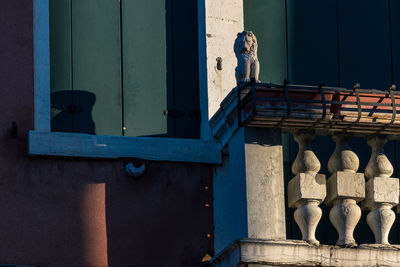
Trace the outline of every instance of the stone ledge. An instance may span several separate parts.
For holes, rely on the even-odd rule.
[[[364,266],[400,266],[400,245],[386,245],[364,244],[357,247],[347,248],[325,245],[317,246],[313,246],[303,241],[293,240],[269,240],[247,239],[242,239],[236,241],[224,250],[214,257],[211,261],[213,267],[240,267],[251,266],[256,263],[259,266],[346,266],[352,267]]]

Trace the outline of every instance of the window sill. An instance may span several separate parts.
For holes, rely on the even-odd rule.
[[[213,164],[221,164],[222,160],[221,149],[221,145],[216,142],[188,139],[140,137],[104,136],[73,133],[30,131],[28,139],[28,152],[30,156],[49,156],[72,157],[101,158],[138,158],[148,160],[163,161],[186,162]]]

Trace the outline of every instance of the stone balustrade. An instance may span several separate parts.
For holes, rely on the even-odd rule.
[[[399,178],[392,178],[393,167],[383,151],[388,138],[400,141],[400,99],[400,92],[353,89],[307,86],[301,85],[248,83],[234,88],[221,104],[220,108],[210,121],[213,135],[224,148],[224,164],[216,169],[214,202],[215,246],[218,253],[212,260],[213,266],[361,266],[400,266],[400,244],[389,245],[388,236],[396,218],[393,208],[397,206],[397,212],[400,213],[399,197]],[[288,182],[285,196],[284,177],[284,164],[287,158],[283,156],[282,132],[294,133],[294,138],[300,148],[292,166],[293,178]],[[315,135],[329,135],[336,144],[335,148],[326,152],[331,153],[329,160],[322,160],[313,150],[312,145]],[[370,155],[360,154],[359,146],[351,148],[348,141],[354,137],[363,137],[371,149]],[[332,225],[337,232],[336,246],[332,246],[332,234],[317,232],[320,221]],[[293,216],[302,233],[302,240],[294,240],[291,225],[292,219],[287,216]],[[295,210],[293,215],[287,212],[284,206],[284,196],[288,198],[287,205]],[[358,156],[364,160],[370,159],[365,169],[361,168]],[[322,165],[328,171],[326,175],[320,172]],[[318,241],[318,233],[325,237],[322,242]],[[372,231],[363,231],[368,226]]]
[[[338,233],[337,245],[348,247],[358,246],[352,234],[361,217],[361,208],[369,212],[366,218],[368,225],[374,234],[376,244],[389,245],[388,238],[389,232],[395,220],[395,214],[392,209],[399,204],[399,179],[390,177],[393,173],[393,167],[384,152],[384,146],[387,141],[385,136],[374,135],[367,138],[367,142],[371,149],[371,156],[364,173],[357,172],[359,167],[359,160],[357,154],[351,150],[348,141],[351,136],[345,133],[334,133],[331,138],[336,142],[336,147],[327,163],[330,176],[326,181],[325,175],[318,173],[321,165],[318,159],[312,150],[312,142],[314,138],[313,131],[300,130],[293,135],[299,146],[298,154],[292,166],[292,171],[295,176],[288,184],[288,204],[290,208],[295,208],[294,217],[302,233],[302,239],[313,245],[319,245],[319,241],[315,237],[315,232],[322,215],[322,211],[318,206],[323,202],[331,209],[329,215],[330,221]],[[400,211],[398,206],[396,211]],[[357,203],[361,203],[361,207]]]
[[[299,150],[292,167],[292,171],[296,176],[289,182],[288,189],[288,203],[290,208],[296,208],[294,215],[296,223],[299,225],[302,233],[302,239],[312,244],[319,245],[319,241],[316,240],[315,235],[316,227],[322,216],[322,210],[317,206],[326,198],[326,184],[325,175],[319,174],[320,166],[319,160],[311,149],[311,145],[314,137],[311,133],[304,132],[302,133],[295,134],[294,138],[299,145]]]

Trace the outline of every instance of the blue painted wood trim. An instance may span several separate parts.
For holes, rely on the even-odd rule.
[[[128,157],[139,158],[148,160],[182,162],[189,162],[213,164],[222,164],[222,158],[221,145],[218,143],[192,139],[161,138],[145,137],[134,137],[106,136],[71,133],[29,131],[29,155],[34,156],[50,156],[73,157],[104,158],[123,158]]]
[[[33,3],[34,21],[33,25],[34,43],[34,118],[34,124],[35,130],[44,131],[50,131],[50,56],[49,33],[49,0],[34,0]]]

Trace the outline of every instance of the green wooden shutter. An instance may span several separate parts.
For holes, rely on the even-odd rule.
[[[87,132],[102,135],[121,135],[122,131],[121,96],[121,60],[120,27],[120,3],[116,0],[73,0],[72,5],[72,48],[74,104],[79,105],[83,108],[83,112],[75,113],[74,118],[74,132]],[[94,127],[93,132],[91,132],[91,126],[92,122]]]
[[[50,4],[51,26],[50,30],[51,36],[51,83],[52,105],[65,108],[63,112],[55,110],[52,120],[52,130],[59,131],[69,131],[105,135],[121,135],[122,131],[121,92],[121,55],[120,32],[120,5],[118,0],[51,0]],[[72,105],[79,107],[72,114],[67,107]]]
[[[162,112],[167,109],[167,72],[166,17],[165,0],[122,0],[122,21],[123,65],[123,84],[124,108],[123,112],[124,116],[125,135],[130,136],[158,136],[167,134],[167,118]]]
[[[51,0],[51,81],[52,103],[54,107],[52,115],[52,130],[107,135],[148,136],[161,136],[191,138],[199,138],[200,127],[198,77],[197,16],[197,4],[193,1],[151,0]],[[167,116],[163,113],[168,109],[170,114],[179,116]]]

